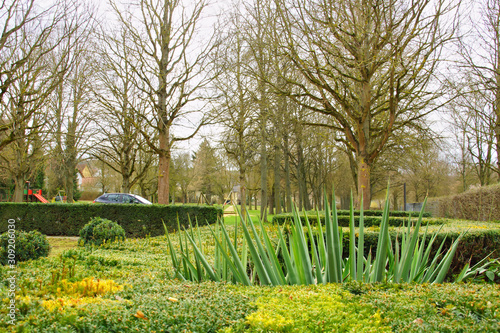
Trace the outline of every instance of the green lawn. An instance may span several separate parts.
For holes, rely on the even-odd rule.
[[[77,237],[49,237],[51,236],[47,237],[51,248],[50,250],[49,257],[56,257],[61,254],[66,250],[75,248],[77,247],[78,239]]]
[[[227,225],[234,225],[239,217],[237,213],[231,214],[224,213],[224,223]],[[259,222],[260,216],[260,210],[248,210],[248,212],[250,216],[253,223],[256,224]],[[267,215],[267,221],[265,221],[265,223],[269,223],[271,222],[274,215],[268,214]]]

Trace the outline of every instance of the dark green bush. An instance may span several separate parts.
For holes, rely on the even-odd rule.
[[[50,246],[46,236],[37,231],[26,232],[16,230],[12,232],[6,232],[0,235],[0,260],[2,265],[11,264],[13,259],[15,262],[20,262],[30,260],[34,260],[39,258],[48,256],[50,250]],[[14,259],[12,255],[16,255]]]
[[[145,205],[123,204],[94,204],[84,203],[70,204],[10,203],[0,203],[0,232],[6,231],[8,219],[16,218],[16,229],[25,231],[38,230],[46,235],[79,236],[79,231],[91,218],[98,216],[117,222],[125,231],[127,237],[139,237],[164,235],[165,231],[163,225],[163,221],[170,231],[177,229],[177,218],[181,227],[189,227],[189,217],[194,224],[196,219],[200,225],[213,224],[223,213],[222,209],[203,205]]]
[[[117,241],[123,241],[125,238],[125,232],[123,228],[115,222],[105,219],[99,217],[95,217],[81,229],[79,243],[83,245],[91,244],[96,245],[103,245],[101,244]]]

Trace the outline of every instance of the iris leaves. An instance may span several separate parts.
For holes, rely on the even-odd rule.
[[[363,211],[359,215],[358,233],[356,233],[352,198],[351,200],[349,234],[349,252],[346,258],[342,258],[342,229],[338,226],[335,204],[331,209],[325,196],[325,226],[319,225],[312,227],[307,216],[302,222],[295,207],[289,228],[278,226],[274,237],[270,237],[266,227],[260,220],[256,229],[247,212],[239,212],[239,218],[232,238],[221,219],[214,227],[208,227],[215,246],[214,256],[207,256],[202,250],[204,246],[198,230],[197,236],[192,228],[179,234],[179,242],[177,248],[167,232],[167,241],[175,278],[200,282],[206,280],[231,282],[246,285],[258,284],[275,286],[288,284],[295,285],[323,284],[334,282],[339,283],[355,280],[362,282],[379,282],[383,281],[396,282],[439,283],[443,282],[448,271],[460,240],[463,234],[458,237],[447,251],[443,254],[444,240],[440,245],[439,249],[431,259],[431,250],[437,235],[427,237],[427,228],[419,237],[425,204],[415,224],[409,218],[404,230],[391,241],[389,230],[389,202],[386,198],[376,252],[372,260],[371,248],[365,258]],[[248,219],[244,219],[242,214],[247,214]]]

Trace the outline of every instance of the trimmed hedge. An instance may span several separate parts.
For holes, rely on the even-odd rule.
[[[215,223],[223,214],[222,209],[209,206],[189,205],[144,205],[122,204],[64,204],[58,203],[51,204],[29,203],[0,203],[0,233],[7,230],[8,219],[16,218],[16,230],[22,230],[26,231],[37,230],[46,235],[61,236],[79,236],[79,232],[93,217],[100,217],[115,221],[124,228],[127,237],[143,237],[147,235],[154,236],[164,235],[163,221],[170,231],[177,229],[177,216],[182,227],[189,227],[189,217],[194,224],[196,219],[202,225]]]
[[[381,222],[382,218],[381,216],[364,216],[364,227],[379,226]],[[273,216],[272,223],[282,225],[286,222],[290,223],[292,218],[291,214],[281,214]],[[389,225],[396,227],[401,226],[409,221],[407,217],[395,217],[391,216],[389,219]],[[339,226],[344,227],[349,227],[349,220],[351,218],[347,215],[338,215],[338,222]],[[443,220],[430,218],[423,218],[422,221],[423,225],[427,224],[432,225],[443,224]],[[318,219],[316,214],[310,214],[307,215],[309,222],[313,225],[317,224]],[[319,217],[323,226],[325,222],[325,215],[319,215]],[[305,218],[303,214],[300,214],[302,224],[305,225]],[[359,217],[355,217],[355,226],[357,227],[359,224]],[[413,223],[417,221],[417,216],[412,218]]]
[[[450,269],[448,273],[448,277],[458,274],[469,261],[472,266],[491,254],[490,258],[496,258],[500,256],[500,229],[490,230],[470,230],[460,241],[452,262]],[[446,232],[440,232],[437,236],[433,244],[430,258],[432,259],[444,239],[445,243],[443,247],[444,251],[448,250],[453,242],[459,235],[460,231],[448,231]],[[371,231],[365,231],[364,236],[364,241],[365,257],[367,257],[371,248],[372,256],[376,253],[379,233]],[[342,243],[343,247],[343,258],[348,257],[349,251],[349,232],[344,230]],[[390,235],[394,247],[396,232],[391,230]],[[426,245],[433,236],[433,232],[426,235]],[[358,242],[358,234],[356,234],[356,242]],[[420,241],[423,237],[423,234],[420,234]],[[398,241],[402,242],[400,236]]]
[[[451,196],[434,198],[429,199],[427,208],[432,211],[434,216],[449,218],[463,219],[481,221],[500,221],[500,184],[499,184],[472,189],[466,192]]]

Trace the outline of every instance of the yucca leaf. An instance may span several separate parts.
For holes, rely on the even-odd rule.
[[[423,283],[426,282],[432,282],[437,274],[438,273],[439,264],[438,264],[438,260],[441,255],[441,251],[445,243],[446,239],[446,236],[441,243],[430,265],[429,265],[427,270],[421,282]],[[437,269],[435,265],[438,265]]]
[[[267,232],[260,218],[259,219],[259,224],[262,231],[262,234],[266,248],[267,253],[270,259],[270,263],[274,272],[274,274],[278,279],[278,285],[286,285],[286,279],[278,259],[277,256],[278,249],[275,250],[271,242]],[[278,247],[279,249],[279,244]]]
[[[307,244],[306,238],[304,234],[300,217],[296,209],[294,209],[295,232],[294,234],[295,242],[296,246],[297,254],[300,258],[301,265],[297,269],[302,270],[304,279],[305,279],[305,284],[314,284],[314,280],[312,267],[311,260],[309,256],[309,250]]]
[[[341,250],[339,238],[338,223],[335,204],[335,195],[333,190],[333,211],[334,212],[330,213],[330,209],[327,197],[325,196],[325,220],[326,238],[327,258],[326,267],[328,282],[341,282],[342,278],[342,265],[340,251]]]
[[[262,284],[267,285],[271,285],[271,281],[257,250],[253,242],[245,222],[241,219],[241,224],[244,236],[246,238],[251,257],[257,271],[257,274]]]
[[[189,240],[190,241],[196,255],[202,264],[205,269],[206,272],[210,278],[214,281],[219,282],[220,280],[216,274],[214,272],[212,268],[206,259],[197,246],[194,240],[190,237],[189,233],[185,233],[186,236]]]
[[[384,279],[385,273],[385,269],[387,260],[389,244],[389,234],[388,229],[389,225],[388,221],[389,217],[389,189],[387,189],[386,200],[384,207],[380,229],[377,248],[374,265],[374,271],[373,282],[380,282]]]
[[[179,262],[176,255],[176,252],[170,239],[168,230],[163,220],[162,221],[164,227],[165,233],[167,239],[170,255],[172,260],[172,264],[174,269],[175,275],[174,277],[178,277],[184,280],[185,280],[181,273],[180,272],[179,266]]]
[[[304,211],[305,220],[308,230],[309,236],[311,243],[312,252],[314,265],[315,266],[314,268],[316,272],[316,282],[317,284],[321,283],[321,284],[325,283],[322,272],[321,263],[318,252],[316,246],[315,238],[308,218],[306,212]]]
[[[327,257],[326,252],[327,251],[324,239],[324,235],[322,225],[319,214],[318,210],[317,213],[317,217],[318,225],[317,223],[318,230],[318,234],[317,238],[318,238],[317,244],[318,244],[321,263],[322,268],[326,268]],[[326,283],[326,278],[324,282]]]
[[[461,239],[466,232],[462,232],[459,236],[453,243],[449,250],[447,252],[441,263],[441,266],[438,274],[434,282],[438,283],[442,283],[443,282],[450,267],[455,253],[457,249],[459,243]]]
[[[405,244],[404,249],[402,247],[401,263],[402,267],[396,274],[394,282],[399,283],[402,277],[405,282],[409,278],[409,274],[412,264],[414,269],[416,263],[413,257],[415,254],[415,247],[417,246],[419,235],[419,231],[422,220],[427,198],[425,198],[420,214],[412,234],[407,234],[410,238],[409,244]]]
[[[298,273],[296,267],[293,265],[292,258],[289,251],[282,231],[280,227],[278,227],[279,237],[279,241],[281,249],[281,253],[282,253],[286,268],[287,268],[287,274],[286,276],[289,284],[295,285],[300,284],[300,281],[298,277]]]
[[[232,271],[235,281],[242,284],[247,286],[251,285],[245,270],[242,266],[238,256],[235,250],[231,251],[233,259],[233,262],[225,250],[225,248],[228,244],[227,240],[229,237],[226,232],[224,235],[224,241],[222,242],[217,238],[212,230],[211,231],[214,237],[216,243],[216,247],[220,248],[221,255],[228,268]],[[230,247],[233,245],[229,242]],[[225,274],[227,278],[227,273],[225,273]],[[234,249],[234,245],[232,248]]]
[[[246,270],[246,266],[240,260],[237,252],[235,247],[231,241],[230,237],[224,225],[221,223],[221,228],[225,241],[226,246],[228,247],[231,253],[233,259],[232,263],[227,254],[223,252],[222,254],[227,261],[230,269],[232,270],[235,277],[239,278],[239,282],[245,285],[252,285],[247,275]],[[231,265],[232,264],[236,267],[236,273],[231,266]],[[218,242],[219,246],[222,248],[221,242]]]
[[[356,248],[355,239],[355,230],[354,211],[354,207],[352,191],[351,192],[350,202],[349,235],[349,266],[346,266],[349,271],[349,275],[351,280],[355,280],[357,276],[356,271],[356,255],[355,246]]]
[[[266,251],[262,243],[260,235],[257,232],[253,223],[250,223],[250,228],[254,237],[254,241],[257,246],[257,250],[262,263],[271,285],[280,285],[279,274],[273,264],[272,259],[269,258],[274,254],[274,249],[270,253]],[[248,210],[247,215],[249,218]],[[262,223],[261,221],[258,222]],[[265,230],[262,231],[265,232]]]

